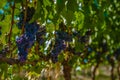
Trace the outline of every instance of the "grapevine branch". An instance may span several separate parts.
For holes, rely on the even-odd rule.
[[[92,80],[95,80],[96,71],[99,66],[99,63],[97,63],[93,70],[92,76]]]
[[[39,56],[40,58],[38,60],[30,61],[29,60],[25,62],[21,62],[17,59],[13,58],[8,58],[4,56],[1,54],[0,55],[0,65],[2,63],[6,63],[10,65],[14,65],[15,64],[20,65],[18,64],[22,65],[29,64],[34,65],[38,63],[36,62],[39,62],[43,60],[44,61],[49,61],[50,58],[48,54],[48,56],[41,56],[43,55]]]
[[[24,16],[24,20],[22,26],[22,30],[21,34],[25,33],[24,32],[24,26],[26,22],[27,16],[27,0],[26,0],[25,7]],[[22,5],[24,11],[23,1],[22,4]]]
[[[8,40],[8,44],[10,48],[11,42],[11,38],[12,32],[12,28],[14,24],[14,18],[15,6],[15,1],[12,7],[12,16],[11,25],[8,37],[9,37]],[[9,52],[11,53],[11,51]],[[11,55],[11,56],[12,56],[13,55]]]

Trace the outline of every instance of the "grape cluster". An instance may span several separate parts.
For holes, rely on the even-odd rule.
[[[25,26],[25,33],[21,36],[17,38],[16,37],[16,41],[18,48],[18,53],[20,62],[21,61],[25,61],[27,59],[28,49],[32,47],[35,41],[35,40],[41,43],[39,44],[42,44],[43,42],[44,41],[41,42],[41,40],[45,39],[42,37],[41,36],[45,35],[46,31],[44,28],[41,32],[42,27],[41,29],[40,26],[35,22],[34,22],[30,24],[27,23]]]
[[[27,59],[28,49],[31,48],[34,42],[34,40],[35,38],[27,34],[25,34],[21,35],[21,36],[16,38],[16,42],[18,47],[18,53],[19,59],[22,63],[23,60],[23,62]]]
[[[58,61],[58,57],[59,53],[62,53],[60,52],[66,48],[66,45],[65,45],[63,40],[57,38],[55,41],[55,44],[53,50],[51,52],[52,62],[54,63]]]
[[[31,48],[35,41],[35,37],[37,32],[39,29],[39,25],[35,22],[34,22],[30,24],[27,23],[25,26],[25,33],[21,36],[17,38],[16,37],[16,42],[18,47],[18,51],[20,51],[18,53],[20,62],[21,61],[25,61],[27,57],[29,47],[30,48]]]
[[[35,11],[33,7],[30,8],[29,6],[27,9],[27,14],[26,23],[24,23],[24,28],[25,30],[24,35],[23,33],[20,37],[16,37],[16,41],[18,49],[18,54],[19,60],[20,62],[24,62],[27,58],[28,53],[28,49],[32,47],[35,41],[37,36],[35,35],[41,36],[37,34],[41,34],[40,33],[42,34],[40,35],[44,35],[40,32],[37,32],[41,29],[39,25],[40,24],[36,24],[38,23],[36,22],[29,23],[29,22],[32,18],[33,15]],[[18,23],[18,28],[21,29],[22,27],[22,25],[24,21],[24,14],[23,10],[20,14],[20,19]]]
[[[52,62],[54,63],[58,61],[58,57],[59,53],[62,53],[60,52],[66,48],[66,46],[65,42],[71,42],[73,37],[71,37],[73,36],[68,33],[62,30],[57,30],[55,33],[56,37],[55,40],[55,44],[53,50],[51,52]],[[61,26],[61,25],[60,24],[60,26]]]

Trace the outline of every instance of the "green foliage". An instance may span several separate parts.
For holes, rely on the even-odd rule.
[[[58,57],[58,61],[62,66],[64,61],[67,61],[70,66],[74,69],[79,66],[82,68],[85,67],[90,67],[98,63],[108,64],[109,62],[106,58],[110,53],[111,57],[112,58],[109,58],[115,62],[120,62],[116,60],[113,60],[114,53],[117,48],[120,48],[120,39],[119,35],[120,31],[120,1],[118,0],[113,1],[111,0],[4,0],[0,1],[0,2],[0,28],[1,26],[0,32],[2,33],[0,36],[0,79],[12,79],[14,80],[19,79],[19,80],[23,79],[27,80],[26,74],[22,77],[19,70],[25,71],[30,77],[33,75],[38,76],[44,68],[48,68],[48,66],[53,67],[54,65],[49,58],[50,56],[51,58],[50,53],[54,46],[55,42],[56,35],[52,34],[57,30],[61,30],[60,29],[59,25],[62,21],[66,27],[64,30],[66,32],[73,35],[73,30],[77,31],[78,33],[77,35],[83,36],[86,35],[86,31],[90,29],[92,31],[91,32],[90,36],[86,36],[89,38],[88,42],[83,42],[83,43],[79,40],[78,36],[73,37],[73,40],[70,42],[65,41],[65,45],[66,43],[68,49],[70,44],[75,52],[81,52],[80,56],[72,54],[72,51],[65,49]],[[10,50],[5,57],[8,59],[8,58],[12,58],[16,59],[18,56],[17,54],[18,50],[16,47],[16,43],[15,38],[16,36],[20,36],[22,34],[22,30],[19,30],[17,26],[18,18],[19,15],[22,10],[26,9],[26,6],[34,7],[35,9],[35,13],[30,21],[30,23],[37,21],[40,25],[45,25],[48,36],[42,36],[44,37],[46,41],[51,41],[51,43],[49,46],[48,50],[44,50],[48,44],[39,45],[39,48],[36,41],[33,47],[29,50],[28,49],[29,54],[28,59],[25,65],[20,64],[14,65],[9,65],[8,66],[9,62],[5,63],[3,58],[2,60],[1,56],[2,52],[1,52],[5,47],[6,46],[10,46]],[[106,52],[101,52],[105,49],[101,46],[104,42],[106,43],[108,48]],[[89,53],[86,47],[88,47],[89,45],[94,50]],[[12,32],[10,37],[10,30],[12,26]],[[13,12],[12,14],[13,8],[14,10],[14,16],[12,17]],[[15,3],[15,7],[14,9],[13,7],[13,3]],[[38,51],[36,50],[36,46],[38,47]],[[101,54],[97,54],[98,51]],[[13,17],[14,21],[12,22]],[[9,39],[11,39],[10,43]],[[18,68],[20,65],[20,69]],[[5,61],[7,61],[6,58]]]

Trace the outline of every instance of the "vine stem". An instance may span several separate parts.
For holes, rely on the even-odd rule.
[[[22,29],[21,34],[23,34],[25,30],[24,31],[25,22],[26,24],[27,14],[27,0],[26,0],[25,7],[25,12],[24,10],[24,6],[22,1],[22,5],[24,13],[24,20],[22,25]]]
[[[111,65],[111,80],[112,80],[116,79],[114,77],[114,65]]]
[[[3,55],[0,55],[0,63],[6,63],[10,65],[14,65],[14,64],[23,66],[22,65],[31,64],[32,66],[35,66],[37,64],[37,62],[40,62],[42,60],[46,61],[46,60],[44,60],[44,57],[42,57],[43,59],[34,60],[34,61],[26,61],[26,62],[21,62],[18,59],[15,59],[15,58],[6,58],[6,57],[4,57]],[[48,61],[48,60],[47,60]]]
[[[34,6],[35,8],[37,4],[37,0],[34,0]]]
[[[15,1],[12,7],[12,16],[11,25],[8,37],[9,37],[8,40],[8,45],[10,49],[11,43],[11,39],[12,31],[14,23],[14,18],[15,6]],[[10,53],[12,57],[11,50],[10,52]]]
[[[35,51],[37,55],[38,54],[39,56],[39,43],[36,41]]]
[[[99,66],[99,63],[97,63],[93,70],[92,75],[92,80],[95,80],[96,71]]]
[[[63,71],[65,80],[71,80],[71,72],[72,68],[71,67],[68,63],[68,60],[64,60],[63,65]]]

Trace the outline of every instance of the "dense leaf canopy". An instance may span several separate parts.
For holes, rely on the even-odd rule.
[[[43,69],[49,71],[53,68],[57,70],[61,68],[60,66],[63,66],[64,77],[66,80],[70,80],[70,71],[79,67],[82,68],[90,67],[94,65],[105,64],[115,65],[115,63],[119,63],[120,59],[120,17],[119,13],[120,13],[120,0],[1,0],[0,3],[0,80],[8,79],[13,80],[20,79],[39,79],[42,74]]]

